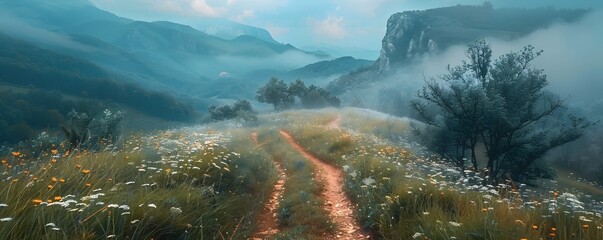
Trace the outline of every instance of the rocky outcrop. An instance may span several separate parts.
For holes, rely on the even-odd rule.
[[[378,72],[382,73],[390,70],[391,66],[399,64],[418,55],[422,55],[437,50],[437,43],[432,39],[427,36],[426,31],[430,31],[430,26],[418,12],[405,12],[395,14],[390,17],[387,23],[387,31],[382,41],[382,47],[378,61],[377,59]]]
[[[361,71],[356,71],[338,78],[329,84],[328,89],[335,93],[341,93],[355,88],[368,87],[371,83],[387,77],[392,74],[400,67],[419,57],[439,52],[455,45],[467,45],[476,40],[485,37],[511,40],[521,37],[557,22],[570,22],[575,21],[585,15],[589,10],[556,10],[552,8],[530,9],[494,9],[490,3],[478,6],[457,6],[417,11],[408,11],[394,14],[388,19],[386,33],[382,41],[382,47],[379,57],[374,65]]]

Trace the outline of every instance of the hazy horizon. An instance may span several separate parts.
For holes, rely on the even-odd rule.
[[[198,22],[209,19],[224,19],[268,30],[275,40],[284,43],[290,43],[297,47],[314,48],[352,48],[376,52],[380,51],[382,38],[386,30],[386,21],[393,13],[410,10],[421,10],[438,7],[445,7],[460,4],[482,4],[483,0],[452,0],[440,1],[430,0],[426,1],[412,0],[355,0],[349,1],[339,0],[319,1],[251,0],[246,1],[238,0],[171,0],[167,1],[151,0],[118,1],[112,0],[89,0],[100,8],[114,13],[121,16],[137,20],[150,21],[167,20],[194,26]],[[599,8],[603,6],[603,2],[594,0],[564,1],[555,1],[539,0],[523,1],[515,0],[509,1],[495,0],[491,1],[495,8],[511,7],[528,8],[544,7],[567,8]]]

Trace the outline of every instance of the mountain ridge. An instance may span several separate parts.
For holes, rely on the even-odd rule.
[[[271,38],[242,35],[229,40],[207,34],[191,26],[167,21],[146,22],[123,18],[98,8],[84,0],[76,2],[65,1],[37,2],[32,0],[20,1],[12,1],[2,0],[0,4],[6,22],[0,25],[0,31],[43,47],[90,61],[109,71],[128,77],[123,80],[155,90],[168,91],[173,94],[199,98],[199,92],[206,91],[205,83],[212,79],[218,79],[221,72],[240,74],[264,68],[265,64],[278,71],[285,71],[297,68],[316,61],[330,58],[330,56],[301,50],[289,44],[280,44]],[[13,21],[27,28],[12,28]],[[263,59],[264,63],[249,60],[255,58]],[[282,61],[296,57],[298,62]],[[69,22],[64,20],[72,18]]]
[[[408,11],[392,14],[387,21],[387,29],[382,41],[382,46],[379,57],[374,65],[362,71],[348,74],[330,83],[328,88],[338,94],[381,79],[386,78],[394,74],[396,69],[426,55],[432,55],[441,52],[454,45],[465,45],[480,38],[489,37],[509,40],[516,39],[557,22],[574,22],[590,11],[582,9],[572,10],[547,8],[529,9],[515,9],[511,8],[495,9],[489,4],[477,5],[479,6],[462,5],[417,11]]]

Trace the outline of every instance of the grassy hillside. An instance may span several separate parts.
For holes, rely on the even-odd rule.
[[[10,38],[4,35],[0,35],[0,81],[5,84],[10,84],[22,86],[31,86],[42,89],[51,90],[77,95],[83,94],[91,98],[102,100],[110,100],[128,105],[148,114],[168,119],[189,119],[192,115],[192,109],[183,102],[172,97],[158,92],[152,92],[130,84],[122,83],[96,65],[84,60],[40,48],[26,42]]]
[[[6,171],[0,182],[0,233],[11,238],[86,239],[111,238],[198,239],[246,239],[256,236],[257,217],[277,180],[275,162],[280,162],[286,171],[283,194],[276,215],[278,233],[263,236],[269,239],[333,239],[335,227],[324,207],[338,204],[324,202],[325,187],[314,165],[286,143],[277,132],[282,129],[290,131],[296,142],[322,161],[338,168],[343,174],[343,189],[354,205],[354,215],[364,229],[376,239],[603,239],[602,203],[591,200],[583,193],[557,185],[535,189],[509,182],[495,186],[483,185],[480,173],[461,171],[425,151],[407,136],[409,119],[391,118],[379,113],[360,109],[338,110],[296,111],[262,115],[258,123],[253,125],[237,122],[225,122],[131,137],[119,146],[110,146],[104,152],[67,152],[59,145],[33,152],[27,149],[13,149],[3,154],[1,167]]]
[[[192,107],[185,102],[167,94],[146,90],[132,84],[120,82],[119,77],[115,77],[96,65],[83,60],[37,47],[26,42],[17,40],[4,35],[0,35],[0,93],[0,107],[1,111],[0,130],[0,142],[8,141],[13,142],[30,138],[39,131],[57,129],[62,123],[69,111],[78,107],[81,102],[89,102],[90,107],[104,105],[109,108],[113,105],[123,105],[149,116],[167,120],[188,121],[195,117],[195,113]],[[78,97],[76,99],[67,99],[66,95]]]

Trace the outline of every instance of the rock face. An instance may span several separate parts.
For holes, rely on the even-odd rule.
[[[552,8],[528,9],[495,9],[489,4],[475,6],[465,6],[461,5],[418,11],[408,11],[394,14],[388,19],[386,33],[382,41],[382,47],[379,57],[374,65],[361,71],[356,71],[338,78],[329,84],[328,89],[335,93],[341,93],[355,88],[366,87],[371,83],[387,77],[400,67],[419,57],[439,52],[455,45],[467,45],[478,39],[487,37],[508,40],[516,39],[557,22],[573,22],[585,15],[590,10],[556,10]]]
[[[393,14],[387,22],[387,31],[382,41],[382,47],[379,58],[377,62],[379,68],[378,73],[390,71],[391,65],[396,65],[414,57],[418,55],[422,55],[426,53],[433,52],[437,49],[437,43],[432,39],[426,36],[426,31],[429,31],[430,26],[427,24],[418,12],[406,12]]]

